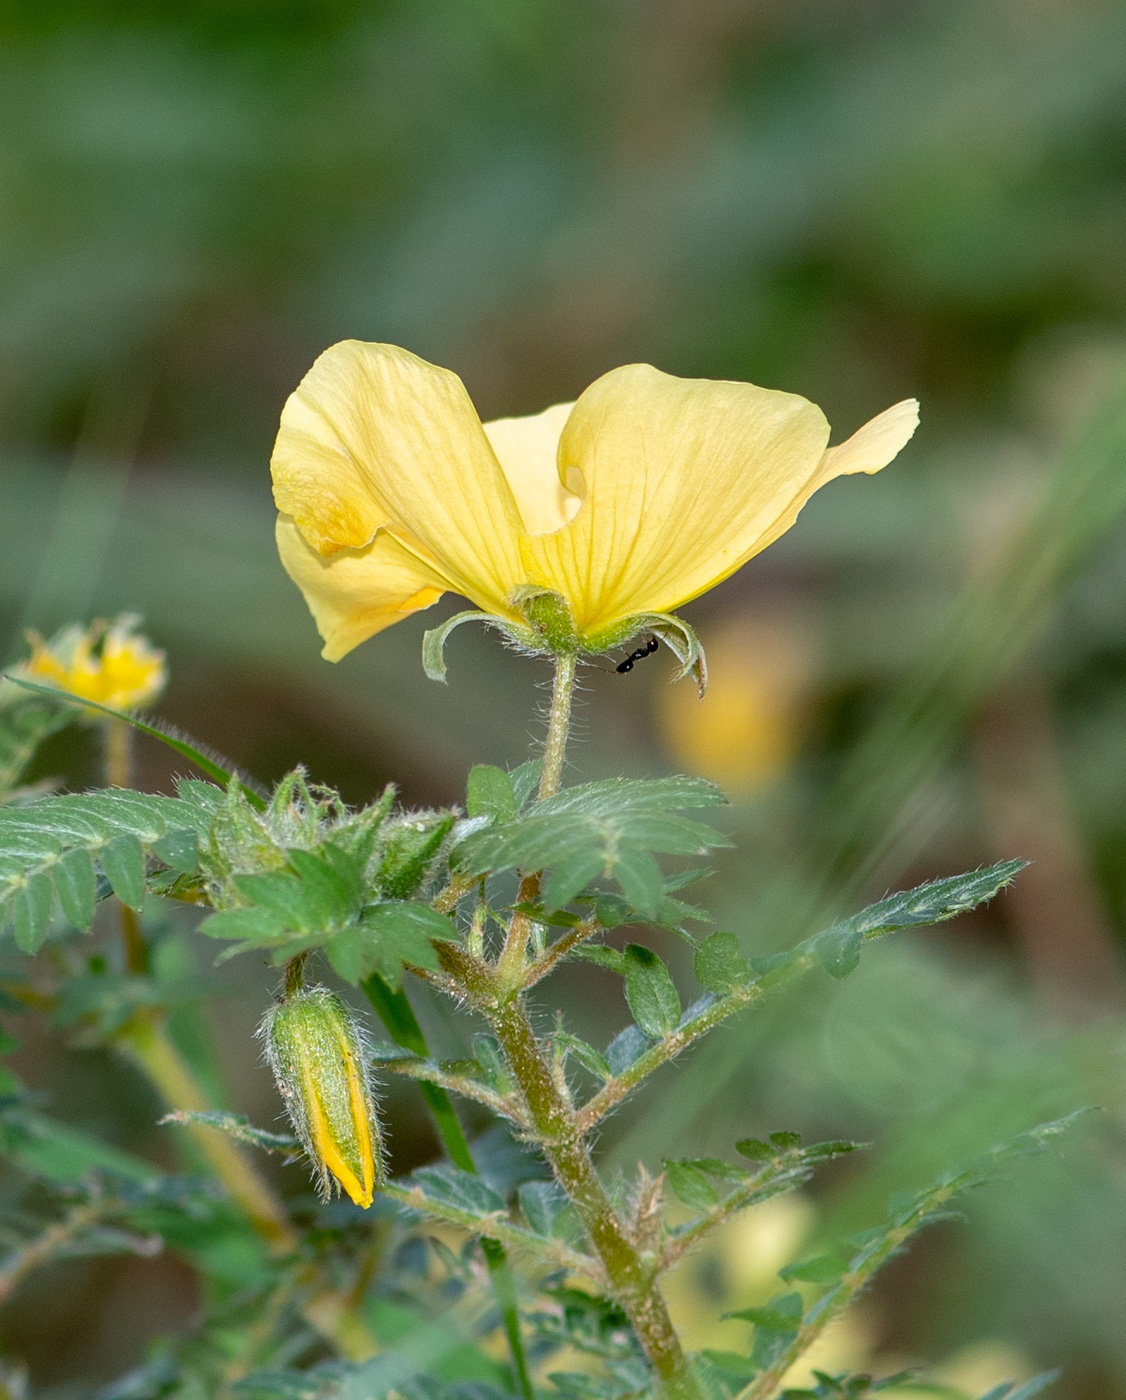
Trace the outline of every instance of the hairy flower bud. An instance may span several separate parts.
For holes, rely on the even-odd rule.
[[[292,1124],[317,1175],[321,1197],[327,1200],[337,1184],[365,1210],[372,1204],[374,1187],[384,1179],[381,1138],[362,1030],[344,1004],[323,986],[295,990],[268,1012],[259,1031]]]

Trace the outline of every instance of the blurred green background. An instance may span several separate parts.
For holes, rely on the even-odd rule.
[[[299,761],[361,802],[391,778],[413,804],[456,803],[470,762],[517,763],[529,754],[546,673],[466,629],[451,642],[448,689],[422,677],[420,637],[453,599],[328,666],[302,602],[274,558],[267,464],[281,404],[321,349],[343,337],[392,341],[460,372],[484,417],[539,411],[628,360],[797,391],[824,406],[838,440],[900,397],[922,399],[923,427],[893,468],[828,487],[781,543],[686,611],[709,650],[714,684],[706,702],[670,686],[666,653],[620,678],[609,661],[587,669],[571,780],[689,768],[728,786],[736,847],[701,898],[755,952],[788,944],[823,918],[886,889],[1013,854],[1035,863],[989,913],[877,950],[845,988],[811,983],[756,1023],[724,1030],[609,1127],[603,1148],[624,1165],[780,1127],[874,1140],[864,1168],[839,1169],[798,1210],[686,1267],[677,1305],[703,1342],[736,1345],[697,1318],[769,1286],[771,1241],[863,1227],[893,1191],[1035,1119],[1094,1101],[1109,1111],[1082,1147],[974,1203],[970,1229],[940,1229],[885,1278],[837,1349],[848,1361],[884,1368],[929,1358],[967,1386],[1051,1364],[1066,1367],[1059,1395],[1126,1395],[1126,1142],[1122,1121],[1126,816],[1126,5],[1105,0],[509,0],[7,0],[0,4],[0,615],[8,661],[23,654],[22,631],[131,609],[170,656],[173,680],[161,712],[269,781]],[[58,1265],[0,1314],[0,1347],[28,1361],[38,1394],[75,1395],[140,1359],[153,1335],[189,1326],[198,1301],[188,1269],[170,1258]],[[20,1073],[64,1116],[164,1160],[173,1151],[140,1084],[112,1060],[21,1025]],[[227,965],[217,1021],[228,1100],[264,1124],[278,1111],[249,1034],[270,993],[265,969]],[[616,983],[585,964],[548,991],[584,1034],[607,1039],[626,1019]],[[436,1150],[407,1088],[389,1095],[397,1166],[407,1168]],[[44,758],[74,786],[96,780],[92,745],[72,738]],[[168,786],[166,754],[142,748],[142,785]],[[660,945],[688,982],[683,951]]]

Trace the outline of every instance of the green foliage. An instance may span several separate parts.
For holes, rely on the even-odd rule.
[[[962,1218],[952,1206],[964,1193],[996,1180],[1007,1162],[1038,1151],[1070,1129],[1083,1110],[1046,1123],[1002,1143],[964,1165],[944,1171],[928,1188],[891,1200],[886,1221],[852,1240],[853,1250],[844,1264],[828,1255],[796,1264],[782,1271],[784,1280],[803,1280],[828,1286],[807,1309],[801,1293],[791,1292],[776,1297],[764,1308],[749,1308],[726,1314],[755,1324],[747,1371],[755,1377],[744,1392],[745,1400],[761,1400],[774,1393],[784,1373],[811,1346],[831,1320],[861,1292],[885,1263],[903,1250],[908,1241],[922,1228],[940,1221]]]
[[[120,710],[97,701],[60,694],[57,687],[39,683],[20,676],[9,676],[6,682],[38,695],[41,703],[55,697],[54,706],[58,713],[59,727],[79,716],[88,717],[92,714],[104,715],[160,742],[191,762],[216,782],[225,786],[236,780],[243,786],[252,805],[261,809],[266,805],[252,780],[226,766],[213,754],[191,741],[167,724],[143,720],[133,713]]]
[[[680,999],[666,967],[659,957],[648,948],[634,943],[626,947],[624,958],[626,994],[630,1009],[636,1022],[647,1035],[656,1040],[671,1032],[679,1024],[681,1013]]]
[[[293,1153],[301,1145],[293,1135],[275,1133],[252,1126],[246,1116],[223,1111],[210,1110],[204,1111],[176,1110],[165,1115],[159,1120],[162,1125],[172,1123],[178,1124],[197,1123],[226,1133],[238,1140],[271,1152]]]
[[[46,739],[72,722],[74,715],[70,707],[46,696],[19,695],[13,692],[5,693],[8,687],[0,681],[0,804],[22,802],[35,793],[21,792],[19,784],[40,746]]]
[[[721,834],[682,814],[724,801],[712,784],[690,778],[592,783],[536,800],[539,764],[511,771],[480,764],[469,773],[466,813],[396,811],[393,788],[358,811],[296,769],[263,799],[232,778],[225,787],[186,779],[174,798],[115,791],[40,797],[0,807],[0,906],[22,953],[39,951],[58,911],[77,930],[91,929],[100,900],[147,917],[157,896],[204,906],[198,932],[226,944],[219,961],[248,950],[287,970],[274,1021],[299,1005],[306,958],[319,955],[343,981],[362,986],[397,1045],[375,1050],[357,1029],[354,1052],[420,1084],[451,1157],[379,1186],[373,1207],[409,1254],[429,1221],[471,1237],[459,1255],[444,1237],[423,1251],[446,1271],[428,1316],[439,1317],[453,1296],[475,1299],[466,1316],[501,1318],[523,1400],[535,1400],[525,1344],[532,1343],[555,1395],[582,1400],[619,1400],[662,1393],[635,1298],[652,1296],[661,1275],[737,1214],[805,1184],[819,1167],[856,1150],[845,1140],[806,1145],[790,1130],[737,1142],[738,1163],[711,1157],[664,1158],[662,1175],[604,1185],[579,1144],[658,1068],[726,1018],[815,966],[841,978],[855,967],[863,943],[894,930],[942,921],[995,895],[1021,868],[1012,861],[894,895],[771,958],[747,957],[735,933],[720,930],[696,941],[684,925],[705,916],[676,896],[705,870],[661,871],[656,856],[697,857],[726,842]],[[463,1374],[418,1362],[430,1342],[389,1347],[373,1360],[288,1364],[325,1343],[325,1297],[340,1298],[340,1280],[391,1279],[399,1266],[373,1259],[373,1236],[345,1203],[314,1225],[297,1213],[298,1253],[232,1264],[274,1208],[216,1146],[294,1156],[298,1141],[223,1110],[174,1107],[161,1121],[178,1124],[221,1173],[231,1200],[126,1162],[118,1172],[138,1186],[114,1191],[93,1217],[80,1216],[59,1252],[144,1247],[157,1235],[272,1309],[271,1344],[232,1380],[217,1354],[176,1348],[138,1375],[134,1393],[158,1395],[192,1377],[232,1395],[342,1397],[396,1394],[409,1400],[465,1400],[465,1383],[504,1400],[515,1392],[470,1327],[455,1349]],[[888,1222],[854,1242],[800,1258],[780,1272],[787,1289],[768,1302],[729,1314],[754,1328],[746,1354],[708,1351],[691,1363],[704,1400],[775,1400],[782,1375],[829,1321],[918,1228],[949,1214],[949,1201],[1062,1127],[1052,1123],[895,1204]],[[54,1022],[89,1041],[120,1047],[142,1067],[155,1025],[210,994],[199,978],[93,958],[69,967],[51,996]],[[510,1019],[533,985],[570,957],[620,975],[632,1020],[602,1052],[558,1023],[545,1036]],[[15,1166],[57,1192],[114,1167],[114,1153],[49,1121],[17,1092],[0,1114],[0,1145]],[[467,1001],[489,1028],[473,1035],[471,1057],[434,1059],[406,994],[407,973]],[[688,941],[702,996],[686,1008],[666,961],[642,942],[600,942],[612,928],[661,923]],[[470,1099],[508,1122],[518,1140],[542,1154],[467,1142],[449,1095]],[[335,1136],[302,1119],[305,1147],[327,1197]],[[819,1377],[815,1400],[858,1400],[874,1387],[865,1377]],[[522,925],[528,941],[512,972],[487,940],[500,928],[508,944]],[[616,1275],[604,1246],[606,1211],[634,1261]],[[319,1112],[295,1060],[281,1082],[288,1102],[301,1095]],[[484,1315],[472,1241],[479,1241],[496,1307]],[[588,1358],[595,1370],[545,1370],[557,1349]],[[333,1044],[310,1031],[308,1061],[335,1065]],[[438,1286],[422,1266],[401,1295],[416,1300]],[[570,1066],[596,1082],[585,1103],[567,1080]],[[513,870],[521,874],[519,904],[498,907],[497,891],[510,900]],[[532,1266],[518,1288],[509,1260]],[[166,1046],[155,1083],[179,1052]],[[420,1339],[433,1323],[415,1307]]]
[[[467,787],[467,813],[470,818],[488,817],[499,824],[515,820],[518,810],[516,796],[510,775],[503,770],[491,765],[475,765],[470,771]]]
[[[820,1371],[814,1370],[815,1385],[808,1389],[788,1388],[782,1392],[783,1400],[859,1400],[883,1390],[900,1388],[913,1380],[915,1373],[908,1371],[900,1372],[876,1380],[869,1374],[841,1375],[832,1376]]]
[[[695,954],[694,970],[697,981],[708,991],[721,993],[750,980],[751,973],[740,951],[738,939],[733,933],[718,931],[708,936],[702,943]]]
[[[615,879],[629,904],[645,917],[656,918],[665,894],[661,872],[652,854],[699,855],[729,842],[721,833],[677,814],[682,810],[721,805],[726,801],[714,785],[701,779],[677,778],[642,781],[609,780],[569,789],[534,805],[520,820],[500,823],[466,837],[457,848],[457,857],[473,875],[515,868],[542,869],[547,873],[542,890],[545,909],[550,911],[566,905],[597,879]]]
[[[146,855],[161,860],[156,847],[172,836],[175,849],[182,854],[193,840],[207,835],[211,821],[208,809],[193,797],[177,799],[113,790],[90,794],[47,797],[24,806],[0,808],[0,916],[13,925],[18,946],[25,952],[36,952],[49,932],[56,893],[65,917],[81,930],[88,929],[93,918],[92,863],[96,859],[110,887],[132,908],[140,908],[144,899]]]
[[[968,874],[936,880],[909,891],[887,897],[848,919],[840,921],[816,937],[814,947],[818,961],[835,979],[847,976],[858,965],[861,946],[865,941],[902,928],[928,926],[950,919],[991,899],[1017,875],[1026,862],[1009,859]]]

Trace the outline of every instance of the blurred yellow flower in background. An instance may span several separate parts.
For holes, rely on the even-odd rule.
[[[123,615],[110,624],[98,620],[85,629],[78,625],[67,626],[47,641],[34,631],[27,634],[32,653],[28,660],[10,671],[11,675],[48,684],[77,697],[120,709],[136,709],[151,704],[162,692],[169,678],[164,653],[136,630],[139,619],[132,615]]]
[[[580,643],[596,651],[618,641],[631,618],[668,611],[713,587],[788,530],[813,492],[837,475],[878,471],[894,458],[915,431],[919,406],[909,399],[883,412],[838,447],[828,448],[829,426],[820,409],[800,396],[737,382],[679,379],[642,364],[626,365],[602,376],[576,400],[528,417],[482,424],[459,377],[395,346],[346,340],[323,353],[285,405],[272,462],[280,558],[313,612],[328,660],[337,660],[371,636],[452,591],[519,628],[526,625],[520,598],[527,587],[559,594],[569,603]]]
[[[815,645],[807,622],[790,611],[769,617],[738,616],[705,637],[709,669],[708,705],[700,706],[691,692],[669,685],[653,692],[659,731],[670,757],[682,770],[718,781],[731,796],[745,796],[768,787],[781,776],[795,756],[805,735],[807,698],[815,673]]]

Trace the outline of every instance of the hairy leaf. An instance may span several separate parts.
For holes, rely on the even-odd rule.
[[[478,764],[470,770],[467,787],[467,813],[470,817],[487,816],[498,822],[507,822],[516,818],[518,807],[512,781],[508,773],[498,767]]]
[[[729,842],[722,834],[677,814],[681,810],[721,804],[725,799],[713,785],[701,779],[673,778],[647,781],[609,780],[568,789],[531,807],[523,817],[470,834],[458,845],[458,859],[475,875],[512,868],[546,870],[543,899],[548,909],[568,903],[596,878],[616,878],[630,904],[646,917],[655,917],[665,896],[664,885],[652,853],[696,855]]]
[[[812,946],[820,964],[835,978],[844,978],[858,965],[862,942],[903,928],[930,925],[950,919],[992,898],[1014,878],[1026,863],[1020,860],[1008,860],[966,874],[939,879],[883,899],[815,936]]]
[[[748,981],[752,975],[741,953],[737,937],[731,932],[717,932],[708,936],[698,947],[694,961],[694,970],[697,980],[706,990],[721,993]]]
[[[625,988],[628,1004],[636,1022],[649,1037],[655,1040],[662,1038],[679,1024],[681,1013],[680,999],[665,964],[653,951],[641,945],[629,944],[625,951]]]

